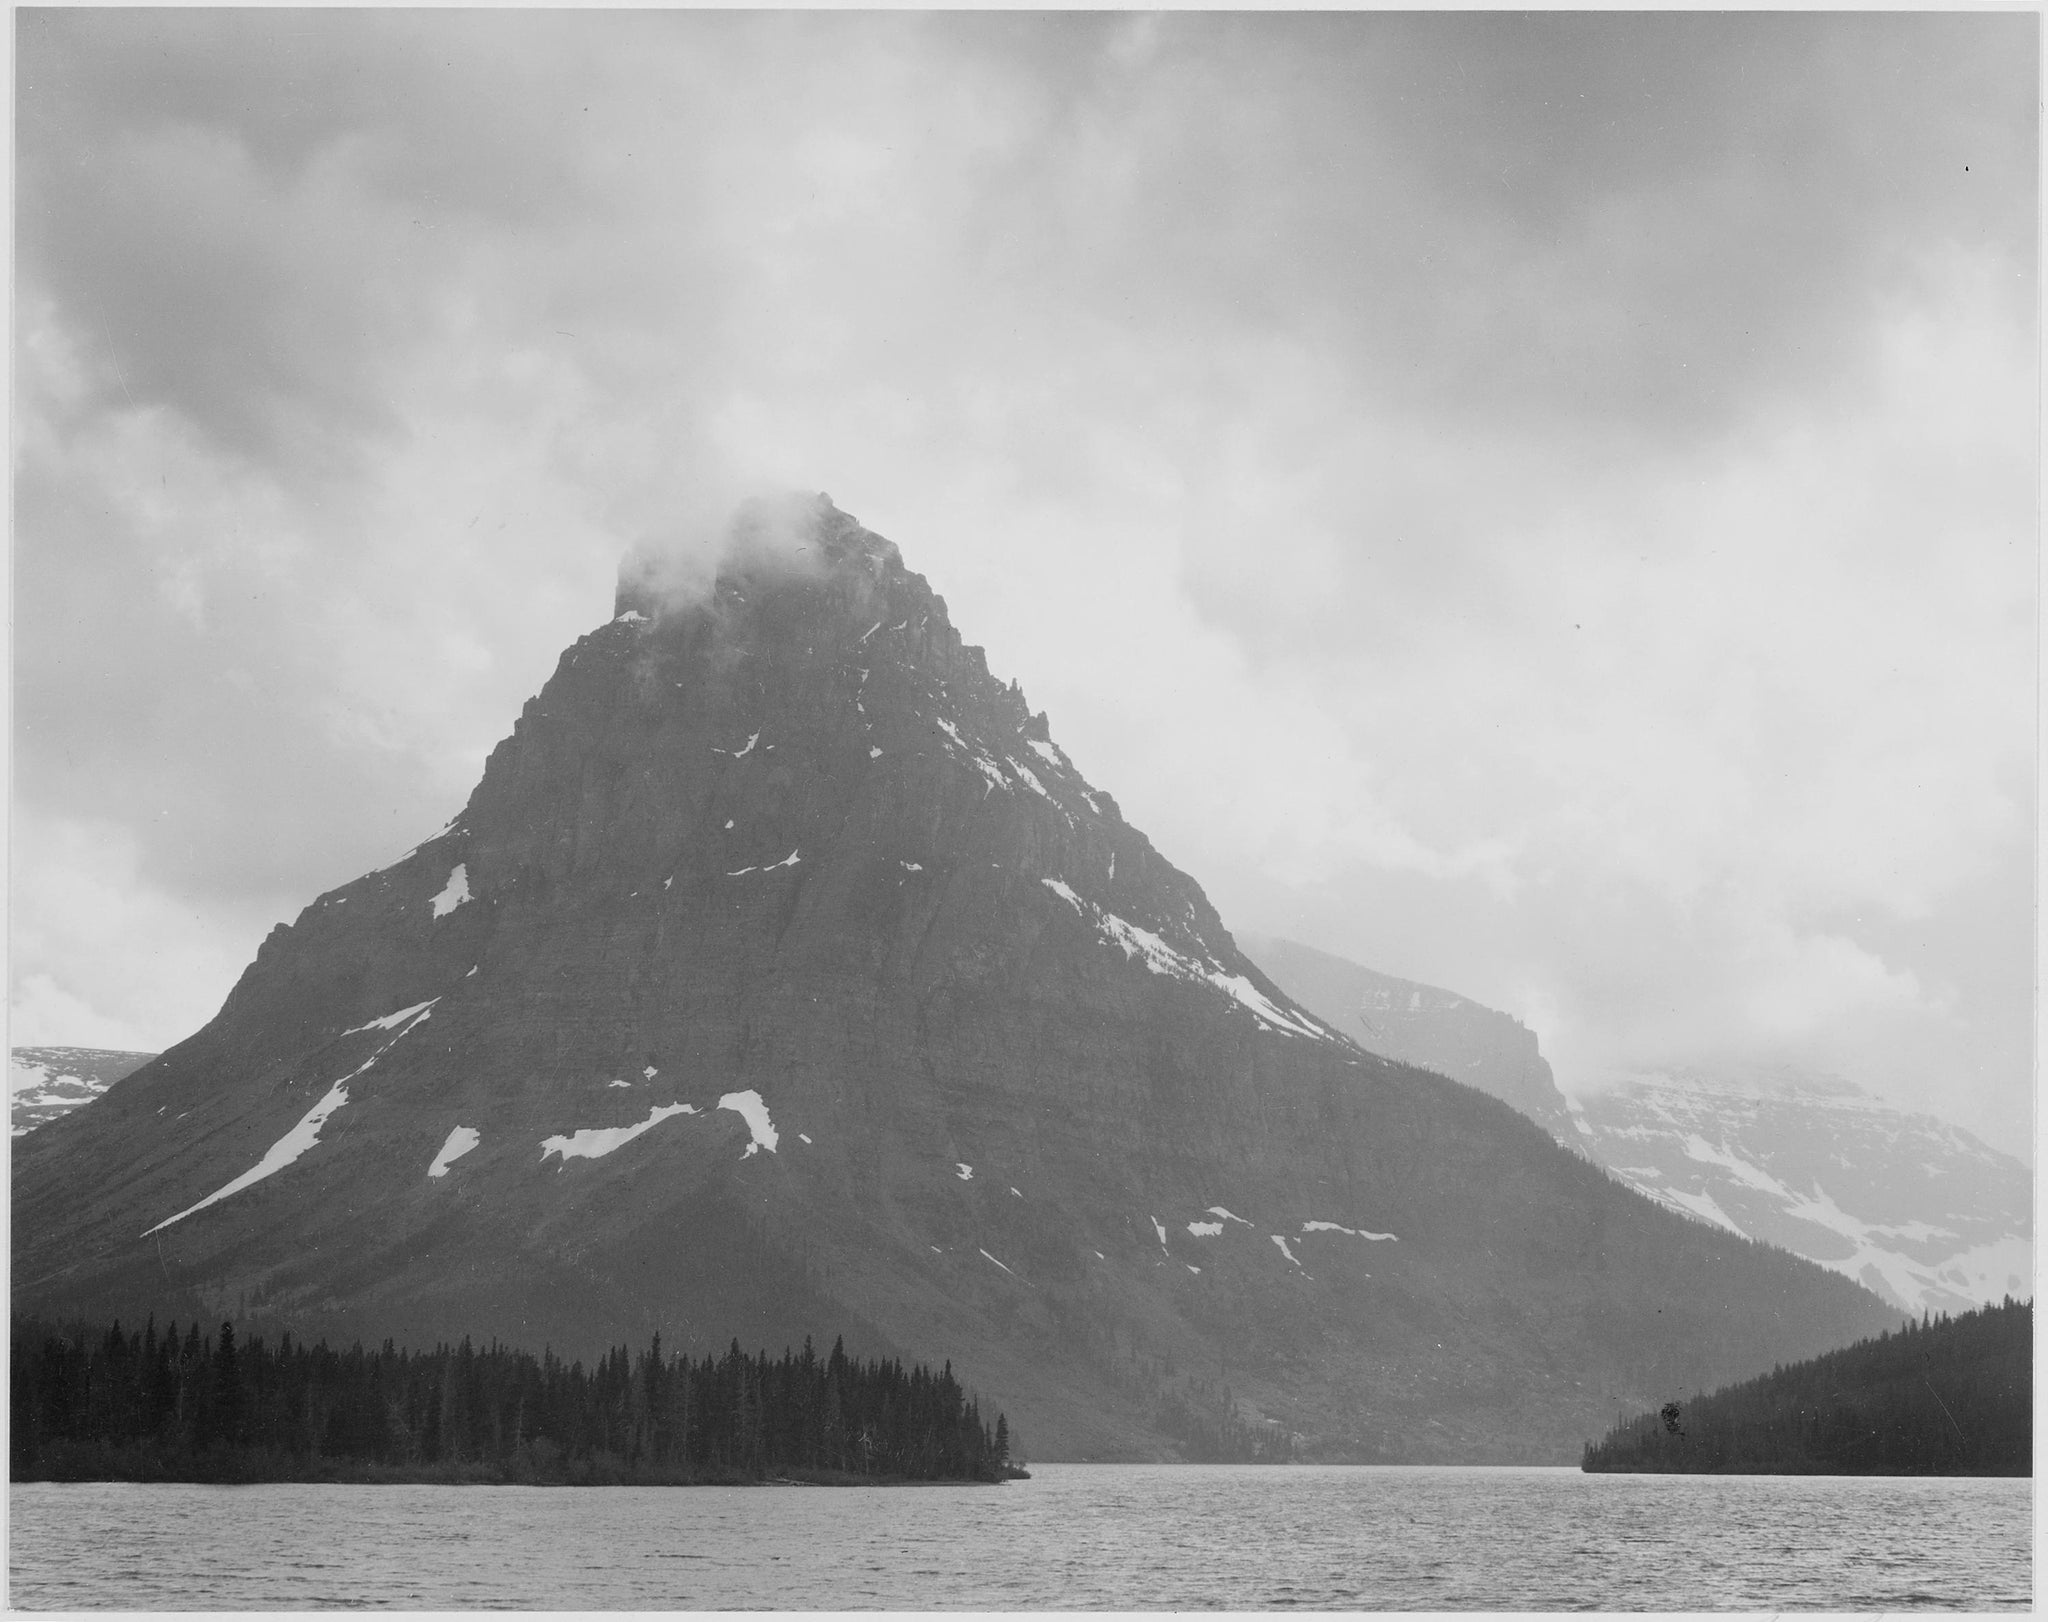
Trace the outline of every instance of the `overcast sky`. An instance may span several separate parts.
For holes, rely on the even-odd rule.
[[[1425,15],[593,14],[18,11],[12,1040],[160,1049],[208,1020],[270,926],[440,826],[567,643],[605,619],[626,546],[702,533],[743,489],[818,488],[898,545],[1085,770],[1240,929],[1277,933],[1510,1010],[1536,1029],[1567,1090],[1653,1065],[1772,1058],[1824,1067],[2026,1152],[2030,1120],[2037,522],[2036,18],[2020,14]]]

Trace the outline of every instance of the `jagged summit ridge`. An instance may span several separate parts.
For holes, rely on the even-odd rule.
[[[983,794],[1034,795],[1062,821],[1067,835],[1041,842],[1032,854],[1048,869],[1036,875],[1101,937],[1153,973],[1214,987],[1274,1032],[1342,1041],[1291,1001],[1240,953],[1194,881],[1160,864],[1147,843],[1125,824],[1113,797],[1092,787],[1053,740],[1046,715],[1031,712],[1020,687],[991,675],[983,648],[964,642],[926,578],[905,568],[898,548],[819,495],[785,500],[753,522],[773,543],[746,544],[747,515],[735,525],[741,536],[717,574],[709,597],[676,598],[657,583],[661,573],[632,558],[623,559],[612,624],[597,634],[718,639],[731,657],[755,657],[765,638],[779,659],[793,651],[781,632],[793,599],[816,639],[805,642],[804,659],[836,661],[841,680],[821,694],[847,732],[859,732],[877,772],[895,769],[880,762],[937,748],[947,760],[977,774]],[[1171,894],[1153,895],[1144,881],[1115,886],[1119,842],[1141,847],[1126,854],[1127,870],[1165,879]],[[755,727],[737,747],[709,746],[735,761],[776,747]],[[792,866],[801,860],[801,839],[777,863],[753,862],[728,870],[729,878]]]

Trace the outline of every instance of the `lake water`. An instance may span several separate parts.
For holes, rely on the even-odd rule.
[[[1727,1610],[2027,1609],[2031,1602],[2031,1482],[1882,1478],[1585,1476],[1575,1470],[1038,1465],[1033,1480],[994,1487],[877,1489],[27,1485],[10,1488],[10,1603],[17,1608],[221,1609],[319,1607],[625,1609],[1213,1608]]]

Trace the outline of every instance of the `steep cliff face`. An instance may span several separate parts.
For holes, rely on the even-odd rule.
[[[1161,1406],[1171,1396],[1272,1421],[1327,1457],[1567,1460],[1623,1406],[1743,1374],[1872,1332],[1892,1315],[1850,1282],[1652,1206],[1492,1099],[1362,1051],[1284,995],[1237,948],[1204,897],[1075,768],[890,545],[820,501],[799,549],[730,564],[708,598],[674,607],[629,586],[612,621],[569,648],[451,826],[390,866],[321,897],[266,942],[214,1021],[81,1111],[20,1140],[14,1187],[15,1303],[45,1313],[240,1312],[248,1328],[425,1340],[469,1334],[584,1355],[622,1337],[709,1348],[846,1334],[849,1350],[952,1360],[1041,1457],[1168,1456]]]
[[[1289,995],[1369,1051],[1439,1073],[1503,1100],[1564,1142],[1576,1144],[1578,1130],[1533,1032],[1506,1014],[1446,990],[1382,974],[1333,955],[1276,937],[1245,937],[1245,949]]]

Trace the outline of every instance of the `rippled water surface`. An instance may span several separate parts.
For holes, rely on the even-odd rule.
[[[10,1603],[23,1608],[543,1607],[552,1609],[1199,1608],[1762,1610],[2025,1609],[2031,1601],[2030,1481],[1873,1478],[1586,1476],[1574,1470],[1037,1465],[1034,1479],[997,1488],[501,1488],[471,1487],[28,1485],[10,1488]]]

